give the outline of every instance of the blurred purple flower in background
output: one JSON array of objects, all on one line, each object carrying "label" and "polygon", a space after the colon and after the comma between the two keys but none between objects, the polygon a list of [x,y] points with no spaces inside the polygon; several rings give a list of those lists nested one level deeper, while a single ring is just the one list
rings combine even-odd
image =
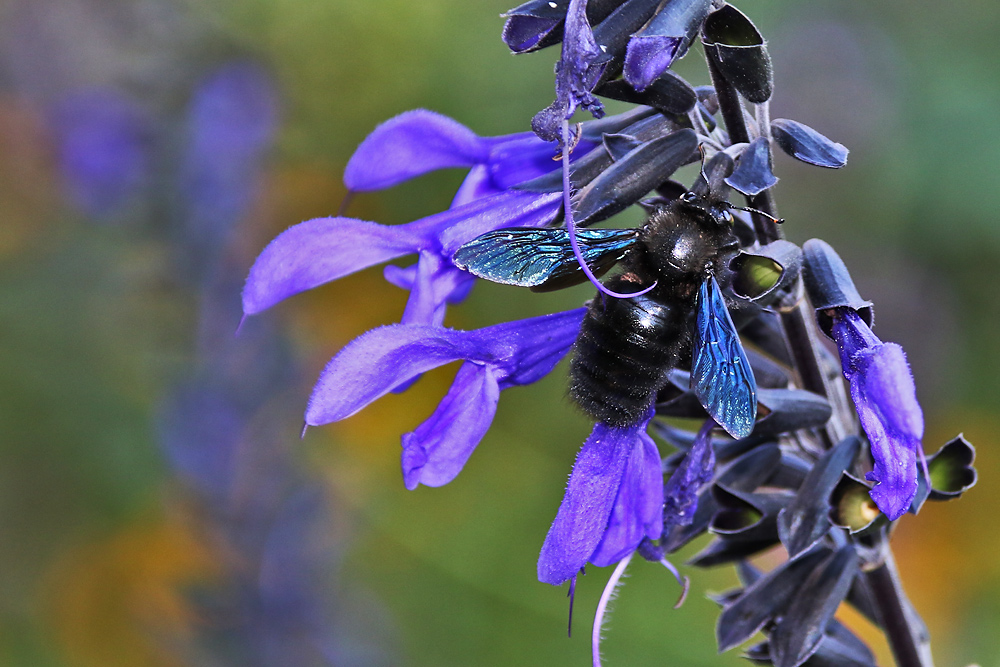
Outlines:
[{"label": "blurred purple flower in background", "polygon": [[192,239],[199,239],[207,246],[223,243],[232,226],[240,220],[250,206],[258,184],[263,159],[272,142],[277,125],[277,92],[271,78],[260,65],[246,61],[235,61],[223,65],[207,74],[196,86],[187,109],[184,128],[185,142],[178,187],[185,235]]},{"label": "blurred purple flower in background", "polygon": [[177,256],[192,272],[201,303],[196,356],[188,376],[164,403],[161,420],[161,440],[164,452],[199,511],[195,516],[222,564],[222,573],[215,585],[191,591],[190,600],[211,623],[200,627],[196,651],[202,659],[240,665],[313,664],[377,664],[387,662],[385,650],[363,645],[364,627],[343,633],[343,624],[366,616],[347,612],[335,590],[335,570],[346,544],[342,521],[320,483],[302,470],[287,436],[293,424],[260,416],[283,390],[298,385],[298,372],[283,334],[268,322],[256,322],[243,328],[240,338],[233,338],[233,325],[239,318],[239,268],[225,261],[233,232],[249,211],[276,128],[277,94],[269,75],[249,61],[224,64],[203,78],[194,92],[185,119],[186,141],[178,184],[177,241],[183,251]]},{"label": "blurred purple flower in background", "polygon": [[58,152],[58,164],[68,199],[87,216],[100,220],[112,218],[150,185],[154,127],[148,111],[124,94],[112,88],[92,88],[79,90],[65,96],[54,105],[50,115]]}]

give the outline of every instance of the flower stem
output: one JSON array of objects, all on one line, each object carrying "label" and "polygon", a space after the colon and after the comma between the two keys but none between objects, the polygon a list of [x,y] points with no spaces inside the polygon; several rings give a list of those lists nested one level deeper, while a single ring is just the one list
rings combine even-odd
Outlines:
[{"label": "flower stem", "polygon": [[887,541],[883,541],[882,564],[864,575],[871,595],[871,600],[898,667],[933,667],[933,660],[930,648],[930,639],[922,620],[904,594],[894,558]]}]

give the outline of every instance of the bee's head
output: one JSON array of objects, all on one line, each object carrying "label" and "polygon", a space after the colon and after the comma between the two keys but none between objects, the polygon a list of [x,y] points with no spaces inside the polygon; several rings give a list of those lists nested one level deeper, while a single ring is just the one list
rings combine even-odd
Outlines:
[{"label": "bee's head", "polygon": [[730,210],[732,206],[727,199],[712,196],[713,193],[702,195],[692,190],[683,194],[679,199],[680,205],[691,215],[704,221],[714,223],[715,227],[731,226],[734,220]]},{"label": "bee's head", "polygon": [[692,215],[700,218],[706,223],[713,223],[715,227],[731,227],[734,221],[731,209],[737,209],[761,215],[779,224],[783,221],[757,209],[735,205],[729,202],[730,187],[725,181],[732,173],[735,165],[733,159],[727,154],[720,151],[707,161],[703,163],[699,177],[690,190],[679,197],[680,205]]},{"label": "bee's head", "polygon": [[679,199],[680,206],[689,214],[707,223],[714,223],[714,226],[732,225],[733,217],[729,210],[731,206],[728,200],[730,187],[724,180],[732,174],[735,165],[733,160],[728,154],[720,151],[702,164],[699,177],[688,192],[684,193]]}]

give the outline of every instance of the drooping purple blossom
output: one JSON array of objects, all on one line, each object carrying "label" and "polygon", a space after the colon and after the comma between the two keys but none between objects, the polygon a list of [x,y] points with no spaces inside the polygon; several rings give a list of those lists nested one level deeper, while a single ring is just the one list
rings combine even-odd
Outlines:
[{"label": "drooping purple blossom", "polygon": [[700,489],[714,478],[715,456],[711,440],[711,430],[718,425],[710,418],[703,425],[683,461],[671,476],[664,488],[665,503],[664,508],[664,524],[669,527],[675,525],[690,525],[693,521]]},{"label": "drooping purple blossom", "polygon": [[921,442],[924,429],[923,413],[917,400],[914,382],[902,348],[898,344],[881,342],[855,310],[844,307],[834,309],[832,335],[839,348],[844,375],[850,385],[851,395],[864,430],[868,437],[875,468],[865,478],[877,483],[870,493],[877,506],[891,520],[896,520],[909,508],[917,491],[917,459],[922,456]]},{"label": "drooping purple blossom", "polygon": [[464,360],[448,393],[428,420],[402,438],[403,449],[402,462],[405,485],[412,490],[420,484],[439,487],[455,478],[492,423],[500,392],[512,386],[531,384],[542,378],[566,355],[578,333],[585,309],[580,309],[501,324],[469,332],[422,324],[401,324],[379,327],[350,342],[324,369],[312,393],[306,413],[307,425],[320,425],[344,419],[398,387],[407,385],[422,373],[457,360]]},{"label": "drooping purple blossom", "polygon": [[653,414],[651,409],[644,420],[632,427],[614,428],[599,421],[579,452],[563,500],[543,545],[538,563],[538,577],[541,582],[558,585],[574,578],[587,562],[602,567],[617,562],[635,550],[644,538],[659,539],[663,523],[663,481],[659,454],[655,444],[645,431]]},{"label": "drooping purple blossom", "polygon": [[411,291],[403,319],[404,323],[440,324],[444,317],[446,303],[460,301],[468,292],[475,278],[454,266],[451,257],[461,245],[485,232],[509,226],[540,226],[551,220],[556,213],[560,197],[558,193],[543,194],[509,190],[407,224],[391,226],[348,218],[319,218],[291,227],[272,241],[259,256],[250,271],[243,294],[244,314],[250,315],[258,313],[288,297],[371,266],[413,253],[419,254],[415,267],[408,269],[389,268],[385,274],[387,280]]},{"label": "drooping purple blossom", "polygon": [[550,106],[537,113],[532,121],[532,129],[542,139],[549,142],[561,141],[561,124],[572,117],[578,107],[591,112],[596,119],[604,116],[604,106],[592,92],[605,68],[604,64],[598,62],[601,52],[596,43],[593,32],[586,16],[586,0],[571,0],[567,13],[560,61],[556,65],[556,99]]}]

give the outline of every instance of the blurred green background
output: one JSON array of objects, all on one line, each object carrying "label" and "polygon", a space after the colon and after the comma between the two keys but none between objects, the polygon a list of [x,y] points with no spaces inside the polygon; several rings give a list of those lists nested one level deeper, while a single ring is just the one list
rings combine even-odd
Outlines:
[{"label": "blurred green background", "polygon": [[[554,50],[514,58],[499,39],[505,2],[494,0],[3,0],[0,4],[0,665],[250,665],[237,642],[210,639],[246,620],[222,612],[206,615],[205,591],[218,591],[221,581],[258,581],[233,541],[219,538],[232,519],[183,476],[162,435],[188,416],[163,408],[183,379],[211,368],[215,355],[234,355],[231,387],[263,364],[237,337],[239,281],[266,241],[294,222],[335,214],[344,193],[339,176],[354,147],[380,122],[407,109],[425,107],[452,116],[484,136],[524,131],[533,113],[552,102]],[[1000,6],[982,2],[860,3],[778,0],[739,3],[769,40],[777,78],[771,115],[804,121],[852,149],[847,169],[831,173],[778,157],[776,199],[792,241],[821,236],[842,252],[863,295],[876,304],[876,334],[906,347],[926,416],[928,453],[962,431],[977,447],[981,483],[960,501],[926,506],[919,516],[902,518],[894,541],[905,586],[930,629],[938,665],[1000,665],[1000,534],[992,505],[1000,495],[993,434],[999,429],[1000,295],[990,276],[1000,257],[996,156],[1000,151],[1000,46],[992,36]],[[591,569],[578,588],[574,636],[566,639],[566,593],[535,581],[535,560],[574,457],[591,426],[565,398],[563,369],[536,385],[505,392],[494,426],[458,479],[444,488],[405,491],[400,478],[398,436],[424,420],[449,385],[454,366],[427,375],[408,394],[386,397],[351,420],[296,436],[312,380],[329,357],[357,334],[399,318],[406,297],[373,269],[305,294],[260,315],[296,371],[246,409],[249,433],[272,427],[286,486],[320,484],[330,511],[309,524],[329,541],[311,557],[326,564],[315,603],[335,609],[317,653],[303,659],[275,650],[259,664],[585,665],[590,658],[590,616],[609,572]],[[233,61],[252,64],[270,82],[272,134],[257,148],[227,228],[202,230],[183,177],[196,91],[206,76]],[[659,567],[635,563],[603,643],[606,665],[738,665],[738,652],[716,657],[713,604],[703,596],[735,583],[730,570],[691,571],[692,596],[676,611],[677,584]],[[66,146],[66,99],[88,90],[111,91],[131,104],[142,128],[127,135],[122,188],[95,202],[75,192]],[[542,296],[494,285],[478,285],[466,303],[449,311],[448,325],[473,328],[571,306],[589,297],[587,288]],[[352,202],[352,217],[403,223],[446,208],[463,174],[440,173]],[[696,48],[676,69],[696,85],[708,82]],[[846,617],[890,661],[874,630],[846,612]],[[259,486],[245,483],[240,502],[251,506]],[[263,539],[273,549],[285,533],[269,532]]]}]

